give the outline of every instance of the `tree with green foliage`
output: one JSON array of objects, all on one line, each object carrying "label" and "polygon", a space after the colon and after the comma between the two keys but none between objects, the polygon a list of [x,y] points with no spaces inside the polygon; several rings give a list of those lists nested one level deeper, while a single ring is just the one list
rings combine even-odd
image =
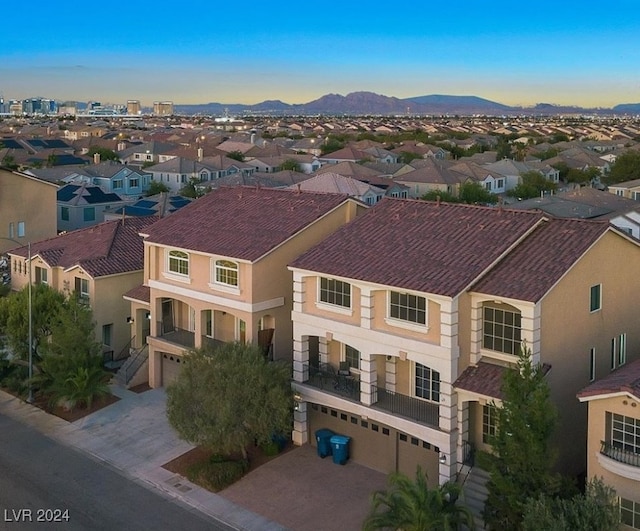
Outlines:
[{"label": "tree with green foliage", "polygon": [[363,524],[363,531],[394,529],[406,531],[432,531],[457,530],[463,526],[470,531],[474,529],[473,515],[469,509],[460,503],[461,486],[455,483],[449,482],[432,489],[429,488],[426,476],[418,465],[415,482],[402,473],[396,472],[389,475],[388,480],[389,489],[374,492],[371,499],[372,506],[369,514]]},{"label": "tree with green foliage", "polygon": [[111,160],[115,161],[120,160],[116,152],[108,148],[103,147],[99,146],[91,146],[88,151],[88,156],[93,157],[93,155],[98,154],[100,155],[100,161],[106,161]]},{"label": "tree with green foliage", "polygon": [[242,162],[246,159],[244,155],[241,151],[235,150],[227,153],[226,155],[228,158]]},{"label": "tree with green foliage", "polygon": [[280,167],[281,170],[287,170],[299,172],[300,170],[300,166],[298,162],[296,160],[292,159],[288,159],[284,161]]},{"label": "tree with green foliage", "polygon": [[508,138],[504,135],[499,135],[495,150],[497,151],[496,156],[497,161],[504,159],[512,159],[512,153],[511,144]]},{"label": "tree with green foliage", "polygon": [[628,150],[617,157],[610,170],[607,175],[603,177],[602,181],[608,185],[639,179],[640,179],[640,151],[632,150]]},{"label": "tree with green foliage", "polygon": [[494,204],[498,202],[498,196],[490,192],[480,183],[471,181],[467,181],[460,186],[458,195],[461,202],[469,204]]},{"label": "tree with green foliage", "polygon": [[487,485],[488,495],[484,512],[484,520],[491,529],[509,531],[521,529],[526,502],[543,494],[555,495],[560,487],[560,477],[552,471],[556,453],[549,442],[557,422],[557,412],[551,400],[549,387],[542,366],[533,364],[530,349],[523,345],[519,354],[516,369],[505,371],[501,389],[503,398],[501,407],[497,407],[497,431],[490,441],[493,451],[490,461],[490,478]]},{"label": "tree with green foliage", "polygon": [[162,182],[155,180],[151,180],[148,188],[145,195],[148,196],[152,196],[161,193],[167,193],[170,191],[166,184]]},{"label": "tree with green foliage", "polygon": [[557,187],[556,184],[549,180],[541,173],[535,170],[531,170],[521,174],[519,184],[514,188],[507,192],[508,196],[522,200],[539,197],[545,193],[555,191]]},{"label": "tree with green foliage", "polygon": [[344,148],[346,144],[345,141],[339,139],[333,135],[329,135],[324,142],[321,147],[321,155],[325,155],[329,153],[332,153],[339,150]]},{"label": "tree with green foliage", "polygon": [[185,359],[184,365],[176,380],[167,387],[167,414],[170,423],[182,438],[194,444],[205,446],[218,453],[231,453],[240,451],[247,460],[247,448],[252,444],[269,445],[274,435],[290,434],[293,409],[293,395],[290,383],[290,365],[280,362],[269,362],[256,344],[226,343],[218,348],[203,348],[192,351]]},{"label": "tree with green foliage", "polygon": [[522,527],[523,531],[537,531],[543,529],[547,531],[612,531],[620,528],[620,512],[615,490],[605,484],[601,478],[592,478],[587,484],[584,494],[580,493],[568,499],[543,494],[536,498],[529,499],[525,506]]},{"label": "tree with green foliage", "polygon": [[423,194],[420,198],[421,200],[430,201],[441,201],[449,203],[462,203],[461,199],[457,196],[445,191],[439,190],[431,190]]},{"label": "tree with green foliage", "polygon": [[422,159],[422,156],[420,154],[408,151],[402,151],[399,159],[401,163],[408,164],[412,161],[418,159]]},{"label": "tree with green foliage", "polygon": [[595,167],[589,167],[585,170],[574,168],[570,168],[566,174],[565,178],[567,182],[572,183],[577,183],[582,185],[586,185],[591,183],[601,178],[601,173],[599,168]]},{"label": "tree with green foliage", "polygon": [[192,178],[180,189],[179,193],[184,197],[196,199],[204,195],[204,191],[203,193],[197,185],[201,182],[196,178]]}]

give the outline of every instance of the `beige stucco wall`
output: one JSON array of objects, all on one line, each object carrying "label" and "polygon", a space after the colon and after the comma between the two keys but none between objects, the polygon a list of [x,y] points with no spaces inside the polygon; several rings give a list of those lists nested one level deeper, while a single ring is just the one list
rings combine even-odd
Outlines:
[{"label": "beige stucco wall", "polygon": [[[558,461],[560,468],[570,472],[579,472],[585,468],[585,445],[575,441],[586,441],[587,407],[575,398],[578,391],[589,384],[589,356],[591,347],[596,349],[596,379],[610,373],[611,338],[627,333],[627,362],[637,358],[640,351],[640,329],[637,322],[637,294],[640,288],[640,248],[614,233],[609,232],[595,244],[590,251],[559,283],[541,302],[541,361],[552,365],[552,369],[547,376],[553,401],[559,406],[559,429],[556,437],[561,449]],[[590,313],[590,287],[602,283],[602,310]]]},{"label": "beige stucco wall", "polygon": [[[29,242],[34,242],[55,236],[57,232],[56,222],[56,198],[57,186],[34,178],[0,169],[0,253],[12,248],[16,248],[20,243],[25,245]],[[17,237],[18,222],[25,221],[25,237]],[[3,238],[9,238],[9,223],[14,223],[14,234],[12,238],[19,244]]]}]

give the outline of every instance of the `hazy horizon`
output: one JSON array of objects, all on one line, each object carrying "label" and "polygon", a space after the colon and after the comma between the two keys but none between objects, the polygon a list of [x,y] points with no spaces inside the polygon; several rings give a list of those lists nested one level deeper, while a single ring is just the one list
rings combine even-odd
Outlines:
[{"label": "hazy horizon", "polygon": [[[51,17],[31,17],[27,24],[7,24],[0,36],[0,92],[6,100],[41,96],[61,100],[125,103],[129,99],[140,100],[145,107],[161,99],[179,104],[214,103],[252,105],[267,100],[279,100],[291,104],[307,103],[329,93],[342,94],[365,91],[403,99],[433,94],[472,95],[506,105],[530,107],[538,103],[610,108],[618,104],[640,102],[640,34],[640,15],[631,0],[608,2],[606,11],[582,9],[544,0],[526,9],[501,0],[482,10],[461,5],[454,11],[409,2],[396,9],[367,8],[361,4],[305,11],[288,2],[278,1],[240,9],[235,5],[212,6],[198,0],[189,3],[189,10],[163,12],[149,2],[132,0],[123,14],[52,11]],[[51,22],[54,16],[61,16],[61,24]]]}]

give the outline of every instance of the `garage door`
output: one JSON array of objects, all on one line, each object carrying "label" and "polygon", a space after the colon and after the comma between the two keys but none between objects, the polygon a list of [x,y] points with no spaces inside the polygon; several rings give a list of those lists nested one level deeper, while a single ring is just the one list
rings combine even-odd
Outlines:
[{"label": "garage door", "polygon": [[418,463],[428,475],[430,486],[438,485],[438,449],[426,442],[410,436],[387,426],[332,408],[311,403],[308,411],[309,419],[309,439],[315,447],[315,430],[326,428],[340,434],[351,437],[350,446],[350,458],[355,462],[384,473],[400,471],[414,478]]},{"label": "garage door", "polygon": [[179,356],[173,355],[175,354],[162,353],[162,377],[161,382],[162,386],[166,386],[172,382],[176,379],[181,369],[183,359]]}]

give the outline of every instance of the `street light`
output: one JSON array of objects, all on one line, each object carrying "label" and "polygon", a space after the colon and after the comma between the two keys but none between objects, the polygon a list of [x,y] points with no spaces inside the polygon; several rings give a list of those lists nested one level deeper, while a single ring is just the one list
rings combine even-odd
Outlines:
[{"label": "street light", "polygon": [[[28,383],[28,395],[27,402],[32,404],[33,400],[32,378],[33,376],[33,347],[32,304],[32,275],[31,252],[31,242],[27,242],[28,252],[28,262],[29,266],[28,275]],[[2,239],[24,246],[23,243],[11,238],[3,237]]]}]

